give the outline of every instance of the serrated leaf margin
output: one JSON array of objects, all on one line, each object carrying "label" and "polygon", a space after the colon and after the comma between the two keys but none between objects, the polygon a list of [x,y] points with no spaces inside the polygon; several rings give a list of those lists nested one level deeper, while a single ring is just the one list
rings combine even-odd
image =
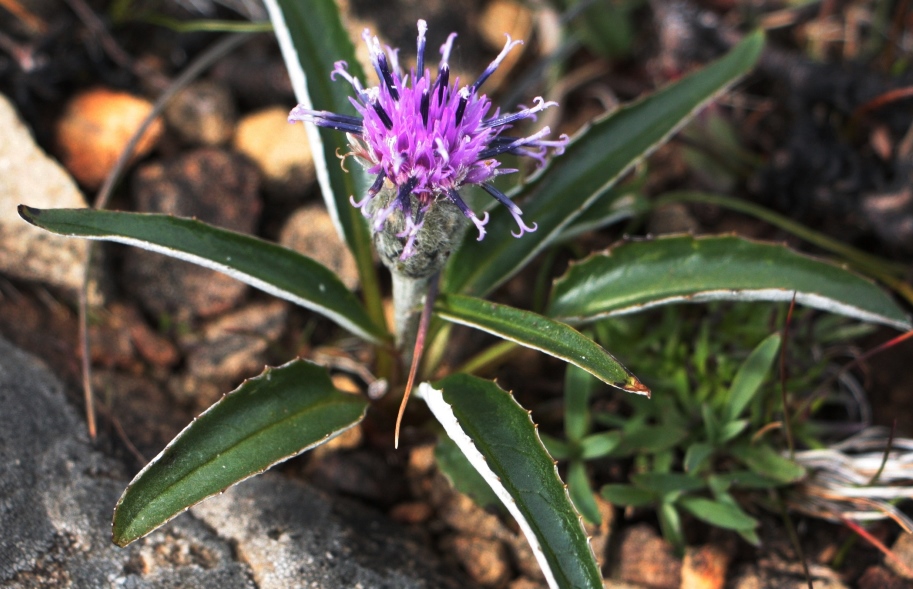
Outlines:
[{"label": "serrated leaf margin", "polygon": [[[151,460],[134,476],[121,495],[116,503],[112,520],[112,541],[119,546],[123,547],[134,541],[144,537],[165,525],[194,506],[214,496],[219,493],[213,493],[187,506],[172,515],[147,532],[124,543],[119,543],[114,535],[114,520],[122,503],[130,490],[137,481],[164,456],[171,447],[181,440],[185,433],[193,426],[196,421],[216,408],[219,402],[216,402],[196,417],[183,429]],[[366,404],[360,418],[347,427],[338,430],[325,436],[320,440],[286,456],[280,458],[262,469],[234,482],[228,486],[233,486],[262,473],[277,465],[316,447],[326,443],[360,423],[364,419],[369,405]],[[266,366],[263,372],[257,376],[246,379],[235,389],[225,394],[223,398],[242,388],[250,382],[263,379],[269,379],[272,371],[300,361],[302,359],[295,359],[277,367]]]},{"label": "serrated leaf margin", "polygon": [[[443,391],[434,388],[430,383],[424,382],[419,385],[415,395],[423,399],[447,434],[458,446],[475,469],[491,487],[508,511],[514,518],[523,532],[545,577],[550,589],[561,589],[552,571],[541,545],[532,528],[507,490],[501,483],[499,478],[489,467],[486,459],[460,425],[450,405],[443,398]],[[548,453],[538,433],[538,429],[529,412],[517,403],[513,396],[508,393],[512,401],[527,414],[536,434],[536,439],[544,452]],[[562,486],[569,503],[573,505],[567,486],[560,479],[556,462],[554,468],[555,477]],[[587,543],[592,553],[592,547],[589,536],[585,531],[581,517],[578,513],[578,522],[587,538]]]}]

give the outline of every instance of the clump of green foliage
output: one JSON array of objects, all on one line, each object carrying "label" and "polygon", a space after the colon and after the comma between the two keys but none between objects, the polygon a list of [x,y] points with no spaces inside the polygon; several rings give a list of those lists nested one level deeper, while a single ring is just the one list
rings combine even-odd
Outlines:
[{"label": "clump of green foliage", "polygon": [[[566,373],[565,440],[545,439],[552,455],[567,461],[567,479],[574,504],[591,523],[600,519],[587,469],[609,460],[629,460],[629,482],[603,484],[597,492],[615,505],[654,508],[664,535],[679,551],[685,547],[685,536],[682,521],[685,514],[714,526],[735,531],[747,541],[756,545],[758,521],[744,507],[768,496],[761,490],[790,486],[805,477],[804,468],[789,458],[790,434],[807,447],[823,447],[825,430],[811,419],[828,403],[827,385],[832,365],[822,346],[834,342],[848,342],[872,329],[800,310],[792,320],[796,324],[785,345],[781,337],[786,307],[744,303],[703,307],[669,307],[657,312],[601,320],[592,327],[598,342],[612,346],[621,361],[641,375],[656,395],[653,400],[631,396],[593,400],[599,381],[572,366]],[[781,381],[778,359],[783,351],[786,374]],[[783,386],[787,392],[787,411],[783,412]]]}]

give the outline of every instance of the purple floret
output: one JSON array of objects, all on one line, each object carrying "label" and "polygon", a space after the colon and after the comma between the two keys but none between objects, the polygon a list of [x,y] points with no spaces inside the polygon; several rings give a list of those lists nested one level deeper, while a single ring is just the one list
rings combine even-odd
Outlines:
[{"label": "purple floret", "polygon": [[[376,231],[383,230],[387,218],[398,209],[404,216],[404,229],[396,236],[406,240],[401,259],[413,256],[417,236],[427,212],[437,199],[450,199],[479,231],[479,241],[484,237],[488,213],[480,219],[461,199],[458,190],[466,184],[479,185],[508,208],[520,228],[516,238],[536,229],[536,225],[527,226],[518,207],[490,183],[496,176],[518,171],[501,168],[495,156],[507,153],[535,158],[542,165],[548,149],[559,155],[569,140],[565,134],[554,140],[544,139],[551,131],[546,127],[529,137],[508,137],[500,134],[512,125],[556,104],[536,96],[533,106],[505,116],[496,111],[490,117],[491,101],[478,90],[497,68],[514,46],[523,43],[509,38],[502,51],[473,84],[459,88],[459,79],[450,82],[449,58],[456,34],[452,32],[440,49],[441,57],[436,78],[424,66],[426,21],[418,20],[417,67],[406,76],[399,67],[397,50],[382,51],[378,39],[366,30],[363,35],[379,81],[379,86],[366,88],[348,72],[345,61],[336,62],[331,78],[344,77],[352,86],[356,95],[350,99],[359,116],[352,116],[308,109],[300,105],[291,111],[289,120],[308,122],[347,133],[352,153],[376,179],[362,200],[349,199],[355,207],[362,207],[377,195],[388,181],[394,186],[397,196],[386,206],[373,211],[372,227]],[[418,208],[413,207],[412,196],[418,202]]]}]

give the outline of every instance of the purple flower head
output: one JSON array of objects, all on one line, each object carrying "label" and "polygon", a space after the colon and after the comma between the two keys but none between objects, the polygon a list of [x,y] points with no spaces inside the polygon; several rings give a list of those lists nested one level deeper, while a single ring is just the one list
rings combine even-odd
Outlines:
[{"label": "purple flower head", "polygon": [[379,82],[379,86],[366,88],[348,72],[346,61],[337,62],[330,77],[340,76],[352,85],[356,96],[350,100],[360,116],[351,116],[297,107],[290,112],[289,121],[303,121],[346,132],[353,154],[376,179],[362,200],[349,199],[355,207],[364,207],[388,183],[394,187],[395,195],[385,207],[374,207],[372,225],[375,232],[382,231],[389,216],[398,209],[403,215],[404,228],[396,237],[406,240],[400,260],[414,255],[416,239],[427,212],[438,199],[449,199],[478,229],[480,241],[484,236],[488,213],[480,219],[465,203],[457,192],[464,184],[478,184],[507,208],[519,226],[518,237],[537,228],[524,223],[519,207],[489,182],[497,176],[518,170],[501,168],[496,156],[506,153],[531,157],[543,164],[548,149],[559,155],[568,141],[566,134],[555,140],[544,139],[550,132],[548,126],[528,137],[515,137],[501,134],[514,124],[556,104],[536,97],[533,106],[503,116],[498,109],[491,113],[491,101],[478,90],[519,42],[509,38],[502,51],[473,84],[459,88],[459,79],[450,80],[449,58],[456,33],[451,33],[441,48],[441,59],[435,79],[424,65],[426,21],[418,20],[417,67],[406,76],[400,68],[396,51],[388,47],[382,52],[378,39],[366,30],[363,35]]}]

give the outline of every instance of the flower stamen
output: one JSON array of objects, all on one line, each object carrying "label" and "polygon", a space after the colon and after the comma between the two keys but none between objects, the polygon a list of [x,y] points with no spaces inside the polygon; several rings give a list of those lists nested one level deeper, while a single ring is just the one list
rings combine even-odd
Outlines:
[{"label": "flower stamen", "polygon": [[480,124],[480,128],[487,128],[498,127],[511,124],[519,120],[529,118],[535,119],[535,114],[553,106],[558,106],[557,102],[552,101],[546,102],[541,96],[534,99],[535,106],[523,109],[515,113],[486,120]]},{"label": "flower stamen", "polygon": [[487,223],[489,219],[489,215],[486,211],[483,218],[479,219],[475,214],[462,199],[457,191],[453,189],[449,189],[448,194],[450,199],[466,217],[472,221],[479,232],[479,235],[476,241],[481,241],[484,237],[486,233],[484,227]]},{"label": "flower stamen", "polygon": [[[381,171],[377,176],[374,182],[367,192],[364,198],[360,201],[354,201],[354,195],[350,195],[350,203],[356,208],[363,209],[364,205],[377,195],[382,187],[383,187],[386,176],[385,172]],[[366,211],[362,210],[363,214],[367,217]]]},{"label": "flower stamen", "polygon": [[525,225],[521,217],[523,213],[518,206],[514,203],[503,193],[492,185],[487,183],[482,183],[482,188],[507,208],[510,213],[518,225],[520,230],[519,234],[511,232],[512,237],[519,238],[527,232],[534,232],[537,228],[537,224],[533,223],[532,227]]},{"label": "flower stamen", "polygon": [[418,31],[417,44],[417,63],[415,72],[416,74],[416,78],[422,77],[424,73],[424,55],[426,44],[426,40],[427,24],[425,20],[420,19],[417,24]]},{"label": "flower stamen", "polygon": [[509,53],[515,46],[524,44],[522,40],[512,41],[510,35],[505,33],[507,41],[501,52],[489,65],[470,88],[470,93],[475,93],[478,89],[494,72],[500,65]]}]

